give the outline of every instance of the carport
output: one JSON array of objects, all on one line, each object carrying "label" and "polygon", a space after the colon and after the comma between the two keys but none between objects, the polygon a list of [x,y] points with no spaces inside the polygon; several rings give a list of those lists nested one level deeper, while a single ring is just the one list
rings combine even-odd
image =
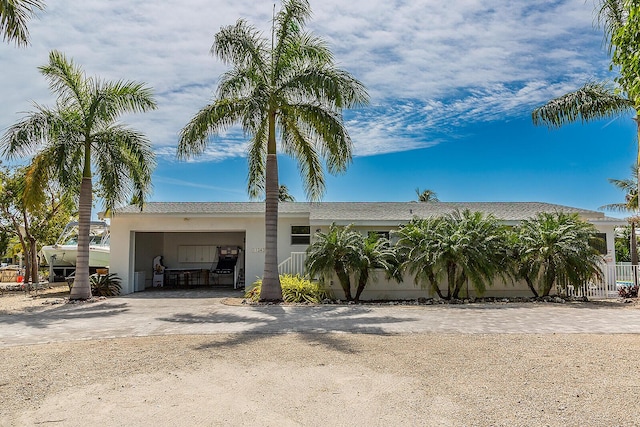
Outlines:
[{"label": "carport", "polygon": [[[134,292],[155,287],[177,287],[200,286],[223,287],[240,287],[244,285],[246,230],[211,232],[178,231],[174,232],[159,231],[155,232],[140,231],[132,233],[133,246]],[[231,269],[215,269],[225,256],[234,256],[237,260]],[[154,258],[161,256],[164,269],[154,268]]]}]

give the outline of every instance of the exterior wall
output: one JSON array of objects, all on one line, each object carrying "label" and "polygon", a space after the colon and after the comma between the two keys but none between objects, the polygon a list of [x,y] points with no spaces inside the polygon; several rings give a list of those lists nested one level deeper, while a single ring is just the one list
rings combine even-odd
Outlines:
[{"label": "exterior wall", "polygon": [[[215,233],[221,238],[228,238],[235,243],[238,233],[243,233],[245,240],[243,245],[245,261],[245,287],[250,288],[255,279],[262,276],[264,263],[264,220],[263,216],[229,217],[188,217],[164,215],[153,216],[144,215],[124,215],[113,217],[111,224],[111,255],[110,270],[122,278],[123,294],[133,292],[133,273],[144,269],[147,283],[151,280],[151,266],[142,258],[163,254],[166,267],[173,267],[175,253],[179,244],[210,244],[211,233]],[[404,281],[399,284],[394,281],[387,281],[383,274],[372,274],[372,279],[362,295],[363,300],[386,299],[412,299],[432,296],[428,291],[413,284],[413,277],[406,275]],[[307,245],[291,245],[291,226],[300,225],[310,225],[311,237],[318,230],[327,232],[329,224],[309,224],[308,216],[300,215],[286,217],[281,214],[279,218],[278,241],[279,264],[288,258],[292,252],[304,252]],[[497,280],[494,286],[488,288],[484,296],[527,296],[531,293],[523,282],[515,285]],[[599,230],[607,235],[607,254],[605,258],[608,264],[615,264],[614,235],[614,225],[595,221],[595,225]],[[368,231],[387,231],[397,228],[397,224],[386,223],[382,224],[372,219],[371,224],[360,222],[355,225],[355,229],[361,231],[365,236]],[[337,298],[344,297],[338,282],[334,279],[332,287]],[[143,235],[141,242],[136,246],[135,233],[154,233]],[[161,251],[149,249],[150,245],[163,246]],[[475,295],[470,290],[470,296]]]}]

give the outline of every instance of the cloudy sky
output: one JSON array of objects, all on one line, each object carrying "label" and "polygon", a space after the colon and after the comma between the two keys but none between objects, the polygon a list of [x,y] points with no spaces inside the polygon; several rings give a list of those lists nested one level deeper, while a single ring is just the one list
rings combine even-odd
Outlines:
[{"label": "cloudy sky", "polygon": [[[594,27],[594,0],[517,1],[501,0],[350,0],[311,0],[313,15],[308,28],[328,41],[339,64],[367,85],[372,105],[345,114],[354,144],[356,157],[346,174],[329,178],[325,200],[399,201],[415,199],[416,187],[433,189],[444,201],[542,201],[595,209],[604,204],[622,201],[624,196],[607,182],[607,177],[626,178],[637,151],[632,115],[586,125],[572,125],[556,131],[531,126],[530,111],[549,99],[575,89],[590,80],[613,79],[600,30]],[[49,50],[58,49],[82,65],[87,73],[107,79],[141,80],[153,87],[160,108],[153,112],[124,118],[127,123],[150,136],[158,157],[152,201],[246,200],[246,162],[243,135],[236,130],[213,140],[207,153],[194,162],[179,162],[174,159],[178,132],[198,110],[212,100],[218,78],[227,68],[209,53],[215,32],[242,17],[268,34],[274,2],[241,0],[132,0],[86,1],[52,0],[30,25],[32,44],[27,49],[0,43],[0,128],[2,132],[35,104],[54,105],[54,100],[36,67],[46,63]],[[284,157],[280,163],[281,183],[287,184],[297,200],[305,200],[296,165]]]}]

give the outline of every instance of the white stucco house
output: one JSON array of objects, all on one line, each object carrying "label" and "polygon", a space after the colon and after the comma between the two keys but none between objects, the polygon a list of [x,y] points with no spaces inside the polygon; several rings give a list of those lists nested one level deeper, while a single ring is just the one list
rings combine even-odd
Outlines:
[{"label": "white stucco house", "polygon": [[[165,271],[160,275],[156,274],[156,280],[171,285],[201,284],[208,285],[222,284],[248,287],[258,277],[263,274],[265,238],[263,202],[152,202],[146,204],[142,212],[135,205],[118,209],[111,220],[111,254],[110,271],[122,277],[123,294],[144,290],[154,285],[154,258],[161,256]],[[304,252],[316,231],[325,231],[333,223],[340,225],[352,224],[364,233],[373,232],[387,233],[415,217],[439,216],[455,209],[467,209],[492,214],[507,225],[514,225],[541,212],[561,211],[576,214],[594,224],[606,241],[605,262],[615,264],[614,228],[626,224],[620,219],[607,217],[600,212],[546,203],[530,202],[322,202],[315,203],[285,202],[279,204],[278,253],[281,272],[302,272]],[[412,278],[407,277],[404,283],[388,282],[381,275],[364,290],[363,299],[401,299],[428,296],[427,291],[414,286]],[[525,286],[496,283],[485,295],[530,295]],[[232,269],[215,273],[219,259],[232,255],[235,263]],[[336,283],[336,296],[341,294]]]}]

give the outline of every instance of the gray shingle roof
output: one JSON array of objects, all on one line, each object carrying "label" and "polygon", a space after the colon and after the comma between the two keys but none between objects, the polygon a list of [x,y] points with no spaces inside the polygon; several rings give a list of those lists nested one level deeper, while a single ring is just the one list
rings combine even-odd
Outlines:
[{"label": "gray shingle roof", "polygon": [[[539,213],[559,211],[578,214],[585,219],[605,220],[604,214],[596,211],[540,202],[369,202],[319,202],[315,203],[299,202],[286,202],[279,205],[279,214],[308,215],[312,222],[387,221],[407,221],[415,216],[422,217],[443,215],[456,209],[468,209],[493,215],[502,220],[520,220],[532,217]],[[116,210],[116,214],[161,215],[198,215],[227,216],[232,215],[251,216],[264,214],[264,202],[151,202],[146,204],[142,213],[136,206],[127,206]]]},{"label": "gray shingle roof", "polygon": [[529,218],[539,213],[561,211],[569,213],[576,213],[586,219],[604,218],[603,214],[599,212],[558,205],[538,202],[422,202],[382,202],[378,203],[362,202],[348,202],[322,203],[313,206],[310,219],[320,221],[359,221],[366,220],[389,221],[406,221],[416,216],[420,217],[439,216],[449,213],[456,209],[462,210],[467,209],[493,215],[501,220],[520,220]]}]

